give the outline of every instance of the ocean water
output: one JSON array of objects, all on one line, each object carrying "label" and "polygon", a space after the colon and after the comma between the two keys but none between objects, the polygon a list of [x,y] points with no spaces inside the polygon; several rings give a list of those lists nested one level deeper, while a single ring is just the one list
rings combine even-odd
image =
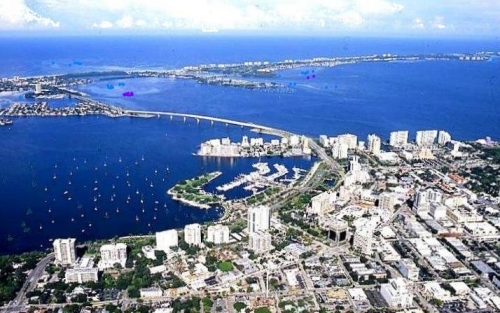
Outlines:
[{"label": "ocean water", "polygon": [[[240,173],[250,172],[257,159],[204,159],[191,155],[204,140],[229,136],[234,141],[239,141],[242,135],[257,136],[243,129],[190,121],[159,119],[111,119],[103,117],[71,117],[67,118],[18,118],[12,127],[0,127],[0,196],[2,200],[0,207],[0,254],[47,247],[51,238],[76,237],[78,241],[122,235],[146,233],[216,219],[223,213],[220,209],[200,210],[175,203],[164,192],[176,182],[213,170],[220,170],[225,174],[207,187],[212,190]],[[293,86],[285,92],[266,92],[227,87],[201,85],[191,81],[153,78],[96,81],[79,89],[98,99],[128,108],[202,114],[262,124],[312,136],[350,132],[365,140],[367,134],[376,133],[386,140],[391,130],[408,129],[413,133],[419,129],[447,129],[456,139],[471,140],[487,136],[500,139],[499,78],[500,60],[493,59],[489,62],[460,62],[368,63],[326,68],[299,69],[280,72],[274,80]],[[366,55],[377,53],[401,54],[500,51],[499,41],[471,41],[359,39],[355,38],[234,38],[214,37],[104,38],[22,38],[4,39],[0,55],[0,77],[39,75],[115,69],[168,69],[197,64],[264,60],[273,61],[324,56]],[[300,158],[263,160],[307,169],[312,161]],[[23,95],[18,93],[2,93],[0,97],[0,106],[6,107]],[[48,100],[54,107],[72,103],[68,99]],[[227,195],[235,198],[246,194],[244,190],[234,190]],[[315,70],[316,78],[308,80],[301,72]],[[125,91],[134,91],[134,97],[122,97]],[[116,88],[109,90],[106,84],[113,84]]]}]

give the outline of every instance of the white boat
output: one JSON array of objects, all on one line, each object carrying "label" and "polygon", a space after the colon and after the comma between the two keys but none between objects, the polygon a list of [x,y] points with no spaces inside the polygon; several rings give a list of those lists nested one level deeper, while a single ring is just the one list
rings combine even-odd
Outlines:
[{"label": "white boat", "polygon": [[68,194],[68,191],[64,191],[63,195],[64,193],[64,195]]}]

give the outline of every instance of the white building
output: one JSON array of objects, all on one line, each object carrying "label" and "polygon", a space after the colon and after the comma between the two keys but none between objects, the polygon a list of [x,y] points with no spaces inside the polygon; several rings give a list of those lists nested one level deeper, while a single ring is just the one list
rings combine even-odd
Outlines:
[{"label": "white building", "polygon": [[411,259],[400,259],[396,264],[397,267],[403,276],[408,279],[412,281],[418,281],[419,279],[419,269]]},{"label": "white building", "polygon": [[197,223],[193,223],[193,224],[186,225],[184,229],[184,239],[187,244],[194,245],[200,245],[201,243],[201,225]]},{"label": "white building", "polygon": [[451,135],[447,132],[443,130],[440,130],[438,134],[438,144],[440,145],[444,145],[449,142],[451,141]]},{"label": "white building", "polygon": [[178,235],[177,230],[173,229],[169,230],[168,230],[160,232],[156,232],[156,250],[161,250],[167,253],[170,249],[170,247],[177,247],[178,245]]},{"label": "white building", "polygon": [[430,206],[431,203],[435,203],[440,204],[442,201],[442,194],[441,192],[436,190],[428,189],[429,190],[420,191],[415,194],[415,197],[413,207],[415,212],[422,214],[426,214],[429,212]]},{"label": "white building", "polygon": [[212,242],[215,244],[219,244],[228,243],[229,241],[229,233],[230,235],[229,227],[225,225],[217,224],[219,225],[212,225],[208,227],[207,234],[207,242]]},{"label": "white building", "polygon": [[41,83],[36,83],[35,86],[35,94],[41,94],[42,92],[42,87]]},{"label": "white building", "polygon": [[396,147],[400,147],[404,146],[408,144],[408,131],[395,131],[390,133],[390,138],[389,142],[391,146]]},{"label": "white building", "polygon": [[248,208],[248,212],[247,223],[249,233],[255,232],[261,230],[265,231],[269,229],[270,225],[270,207],[262,205],[261,206],[253,207]]},{"label": "white building", "polygon": [[76,240],[75,238],[61,239],[58,238],[53,241],[53,245],[55,256],[55,261],[62,265],[69,265],[73,264],[76,260],[75,244]]},{"label": "white building", "polygon": [[316,196],[311,199],[311,211],[309,211],[313,214],[322,215],[330,211],[334,208],[334,203],[337,197],[335,192],[327,191]]},{"label": "white building", "polygon": [[389,279],[389,283],[385,284],[381,284],[380,292],[382,296],[386,301],[391,308],[408,308],[412,306],[413,302],[413,298],[412,293],[408,290],[407,285],[404,278],[399,277]]},{"label": "white building", "polygon": [[360,228],[362,229],[357,229],[354,235],[353,242],[353,248],[356,249],[362,253],[366,255],[371,255],[372,253],[373,235],[373,230],[370,228]]},{"label": "white building", "polygon": [[93,268],[94,262],[93,257],[82,257],[80,261],[76,264],[74,268],[68,269],[65,272],[65,283],[83,283],[92,281],[97,283],[98,279],[98,268]]},{"label": "white building", "polygon": [[272,248],[271,241],[272,243],[271,235],[267,232],[259,230],[260,231],[255,232],[251,232],[249,235],[249,249],[250,249],[256,252],[263,252],[271,250]]},{"label": "white building", "polygon": [[138,291],[140,291],[140,297],[143,298],[156,298],[161,297],[163,296],[163,292],[161,288],[153,287],[149,287],[151,288],[142,288]]},{"label": "white building", "polygon": [[326,147],[330,146],[330,144],[329,139],[327,135],[321,135],[319,136],[319,140],[320,144],[324,147]]},{"label": "white building", "polygon": [[374,134],[370,134],[369,136],[368,134],[368,151],[373,154],[375,154],[375,155],[380,153],[381,143],[381,138]]},{"label": "white building", "polygon": [[335,159],[346,159],[348,156],[348,145],[344,143],[337,142],[332,144],[332,157]]},{"label": "white building", "polygon": [[436,142],[438,131],[436,130],[425,130],[423,131],[417,131],[416,136],[416,144],[419,146],[431,146]]},{"label": "white building", "polygon": [[118,262],[124,269],[127,258],[127,245],[123,243],[118,243],[116,244],[108,244],[101,246],[100,251],[101,259],[98,265],[99,269],[112,268]]},{"label": "white building", "polygon": [[290,145],[293,147],[299,146],[300,144],[300,137],[296,135],[292,135],[291,137],[290,135]]},{"label": "white building", "polygon": [[436,220],[441,220],[446,219],[447,215],[447,208],[445,205],[435,202],[434,202],[430,204],[429,209],[429,215],[433,217]]},{"label": "white building", "polygon": [[378,207],[382,209],[387,209],[385,210],[393,211],[395,204],[396,198],[394,194],[385,192],[379,195],[379,202]]},{"label": "white building", "polygon": [[345,133],[347,134],[342,134],[338,136],[337,135],[338,141],[338,142],[346,144],[348,147],[348,149],[356,149],[357,145],[357,136],[353,134]]}]

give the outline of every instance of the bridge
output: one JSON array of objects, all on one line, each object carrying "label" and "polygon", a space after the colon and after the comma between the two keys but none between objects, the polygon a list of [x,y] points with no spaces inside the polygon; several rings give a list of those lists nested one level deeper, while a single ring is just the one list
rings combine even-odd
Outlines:
[{"label": "bridge", "polygon": [[221,123],[228,125],[232,125],[251,128],[260,130],[260,131],[284,137],[292,136],[296,134],[283,130],[262,125],[255,124],[251,122],[244,122],[223,118],[219,118],[210,116],[194,114],[182,113],[159,111],[123,110],[124,114],[132,116],[136,116],[153,115],[160,117],[161,116],[168,116],[171,120],[175,117],[181,117],[185,122],[187,118],[191,119],[195,119],[198,123],[202,120],[209,121],[212,125],[216,122]]}]

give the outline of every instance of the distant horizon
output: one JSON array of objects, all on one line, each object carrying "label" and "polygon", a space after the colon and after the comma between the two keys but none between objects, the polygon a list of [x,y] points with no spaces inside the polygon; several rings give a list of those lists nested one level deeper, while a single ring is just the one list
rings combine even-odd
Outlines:
[{"label": "distant horizon", "polygon": [[293,33],[266,32],[260,31],[229,31],[225,30],[212,33],[208,33],[197,30],[185,30],[171,31],[167,33],[156,31],[138,31],[134,33],[126,33],[119,31],[115,31],[99,32],[95,31],[83,33],[64,33],[32,31],[0,31],[0,38],[56,38],[111,38],[116,37],[141,38],[156,37],[160,38],[177,37],[182,37],[191,38],[195,37],[206,38],[252,38],[256,39],[261,38],[286,38],[309,39],[319,38],[324,39],[341,39],[346,38],[361,39],[365,39],[424,40],[463,41],[479,41],[483,40],[494,41],[500,41],[499,35],[484,35],[480,36],[452,35],[445,36],[439,35],[431,35],[427,34],[423,35],[411,34],[407,35],[395,34],[353,33],[340,34],[318,33],[311,34],[307,32]]}]

